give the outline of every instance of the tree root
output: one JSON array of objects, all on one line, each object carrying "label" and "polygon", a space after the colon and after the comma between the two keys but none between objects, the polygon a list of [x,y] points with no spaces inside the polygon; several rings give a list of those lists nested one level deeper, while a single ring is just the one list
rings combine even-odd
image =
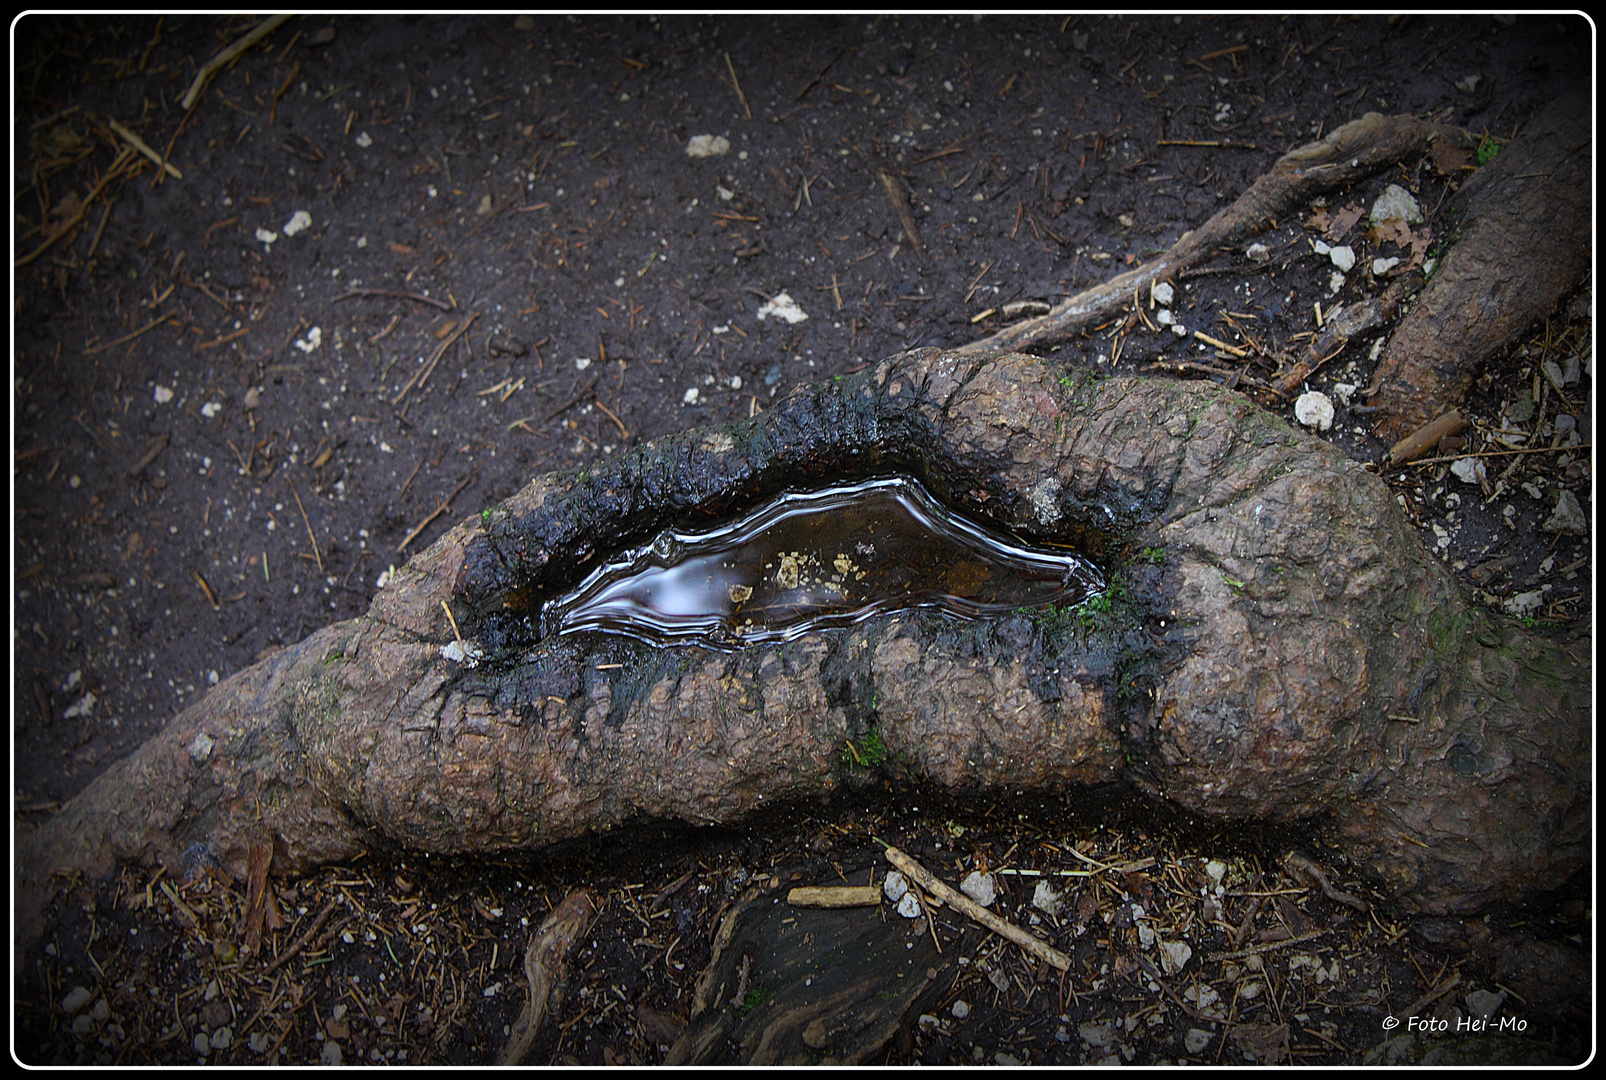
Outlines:
[{"label": "tree root", "polygon": [[1236,201],[1213,216],[1199,229],[1185,233],[1163,256],[1055,305],[1049,313],[1011,325],[981,340],[961,346],[961,352],[985,352],[1038,348],[1064,342],[1117,314],[1150,287],[1222,251],[1237,247],[1309,203],[1314,197],[1338,189],[1387,166],[1427,153],[1436,139],[1471,148],[1477,144],[1464,130],[1404,115],[1392,117],[1369,113],[1336,129],[1325,138],[1287,152]]},{"label": "tree root", "polygon": [[[499,506],[460,524],[393,576],[365,616],[332,626],[221,683],[129,758],[113,766],[22,844],[17,911],[24,940],[39,927],[54,869],[106,876],[120,860],[221,865],[245,880],[252,845],[272,844],[274,871],[288,874],[385,846],[450,855],[531,848],[644,819],[729,823],[758,808],[877,779],[843,752],[873,728],[887,749],[886,767],[940,789],[1052,789],[1124,779],[1197,815],[1236,820],[1327,821],[1359,871],[1407,906],[1430,912],[1469,912],[1561,884],[1589,855],[1589,643],[1549,639],[1476,609],[1423,547],[1389,491],[1359,464],[1220,387],[1125,378],[1061,380],[1039,359],[923,351],[892,357],[860,376],[798,391],[752,421],[673,435],[582,470],[543,476]],[[948,505],[1034,541],[1081,545],[1117,583],[1099,608],[961,622],[917,610],[736,652],[654,646],[593,632],[540,640],[531,620],[543,599],[571,586],[598,555],[682,527],[733,515],[800,483],[859,479],[907,472]]]}]

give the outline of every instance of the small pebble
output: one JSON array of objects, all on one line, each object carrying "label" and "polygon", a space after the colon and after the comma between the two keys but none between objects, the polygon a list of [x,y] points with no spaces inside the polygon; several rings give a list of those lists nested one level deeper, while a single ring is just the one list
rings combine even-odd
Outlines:
[{"label": "small pebble", "polygon": [[989,907],[996,898],[996,886],[992,875],[973,871],[961,882],[960,888],[963,893],[982,907]]}]

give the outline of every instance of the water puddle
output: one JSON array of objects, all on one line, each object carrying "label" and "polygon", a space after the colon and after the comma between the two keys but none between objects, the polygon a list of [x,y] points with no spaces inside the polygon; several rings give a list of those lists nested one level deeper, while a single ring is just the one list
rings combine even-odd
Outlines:
[{"label": "water puddle", "polygon": [[849,625],[886,612],[929,607],[963,619],[1077,603],[1103,588],[1103,580],[1091,561],[1072,551],[1031,548],[943,508],[913,479],[895,477],[780,497],[737,522],[705,532],[664,531],[651,543],[626,552],[594,571],[574,590],[545,604],[541,614],[541,637],[591,630],[621,633],[656,644],[691,643],[720,648],[788,640],[819,629]]}]

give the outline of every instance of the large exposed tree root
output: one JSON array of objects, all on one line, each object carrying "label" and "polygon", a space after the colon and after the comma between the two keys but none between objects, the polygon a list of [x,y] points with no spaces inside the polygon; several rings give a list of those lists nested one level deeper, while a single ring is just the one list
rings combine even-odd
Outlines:
[{"label": "large exposed tree root", "polygon": [[1504,349],[1575,287],[1589,268],[1592,251],[1591,215],[1593,198],[1591,144],[1593,93],[1583,82],[1551,104],[1489,164],[1479,169],[1458,196],[1466,223],[1419,300],[1390,337],[1374,377],[1372,402],[1386,413],[1378,432],[1388,442],[1405,436],[1460,402],[1484,362]]},{"label": "large exposed tree root", "polygon": [[[1122,378],[1062,380],[1034,357],[921,351],[891,358],[859,377],[799,391],[752,421],[657,439],[620,458],[540,478],[498,507],[459,525],[393,577],[364,616],[331,627],[222,683],[128,759],[112,767],[26,842],[19,862],[23,927],[40,916],[53,868],[105,875],[118,860],[159,861],[175,869],[213,861],[244,877],[252,844],[273,844],[275,871],[292,873],[384,845],[445,854],[527,849],[646,818],[729,823],[758,808],[868,779],[843,748],[876,729],[895,768],[941,789],[1052,788],[1125,779],[1194,813],[1223,819],[1326,820],[1358,868],[1408,906],[1431,912],[1466,912],[1559,884],[1586,861],[1589,835],[1589,671],[1587,642],[1555,641],[1494,618],[1466,601],[1376,478],[1335,450],[1219,387]],[[908,472],[951,506],[1037,541],[1084,544],[1118,583],[1105,603],[1080,612],[960,622],[929,613],[891,614],[780,644],[722,652],[587,633],[537,641],[526,615],[612,548],[742,511],[788,486]],[[456,661],[460,630],[478,664]]]}]

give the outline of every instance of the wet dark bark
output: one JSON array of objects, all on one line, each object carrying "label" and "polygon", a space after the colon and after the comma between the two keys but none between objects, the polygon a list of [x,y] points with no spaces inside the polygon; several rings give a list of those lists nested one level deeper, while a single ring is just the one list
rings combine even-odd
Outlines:
[{"label": "wet dark bark", "polygon": [[1584,82],[1551,104],[1489,164],[1479,169],[1459,196],[1466,224],[1412,311],[1402,320],[1379,360],[1372,402],[1386,410],[1378,434],[1388,442],[1405,436],[1460,401],[1484,362],[1507,347],[1576,286],[1590,266],[1593,183],[1591,153],[1593,94]]},{"label": "wet dark bark", "polygon": [[[1475,609],[1422,547],[1388,490],[1361,466],[1222,388],[1125,378],[1060,380],[1042,361],[1021,355],[981,356],[925,351],[890,358],[862,376],[799,392],[752,421],[658,439],[619,459],[538,479],[499,507],[462,523],[395,575],[364,616],[332,627],[221,684],[133,756],[110,769],[24,845],[18,913],[37,918],[50,867],[107,873],[117,860],[216,861],[243,876],[251,843],[274,842],[276,872],[293,872],[385,845],[445,854],[527,849],[648,818],[729,823],[760,807],[874,778],[843,751],[874,728],[889,752],[887,766],[942,789],[1058,788],[1125,779],[1190,811],[1222,819],[1327,820],[1357,866],[1407,905],[1431,912],[1468,911],[1558,884],[1587,858],[1590,694],[1587,643],[1548,640]],[[1034,540],[1083,543],[1118,581],[1108,610],[955,622],[933,614],[897,613],[776,645],[721,652],[588,634],[538,641],[527,618],[541,598],[573,584],[606,549],[744,510],[787,486],[907,471],[956,508]],[[446,658],[458,630],[484,654],[475,667]]]}]

